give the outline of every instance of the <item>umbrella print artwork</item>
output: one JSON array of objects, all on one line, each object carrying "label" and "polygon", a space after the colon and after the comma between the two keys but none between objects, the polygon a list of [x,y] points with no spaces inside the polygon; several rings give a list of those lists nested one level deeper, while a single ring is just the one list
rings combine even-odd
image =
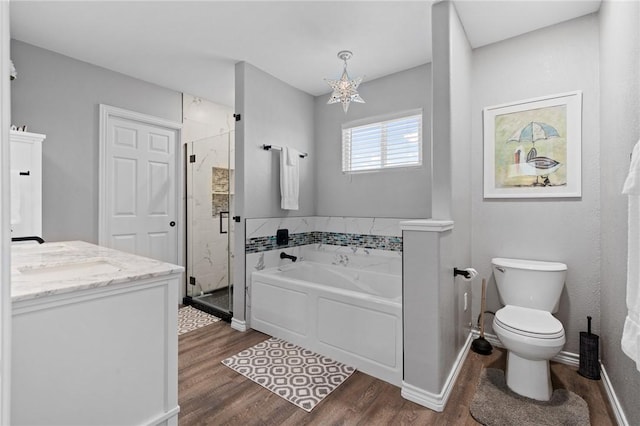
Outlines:
[{"label": "umbrella print artwork", "polygon": [[501,158],[503,187],[540,187],[566,185],[566,173],[557,174],[563,167],[566,156],[566,140],[563,136],[565,129],[564,110],[552,107],[535,110],[529,110],[497,117],[499,124],[496,129],[500,131],[500,137],[495,140],[504,142],[503,149],[495,151]]},{"label": "umbrella print artwork", "polygon": [[531,121],[512,135],[508,140],[508,142],[514,141],[519,142],[530,142],[534,143],[538,140],[543,139],[548,139],[552,137],[558,137],[560,136],[557,130],[549,124]]},{"label": "umbrella print artwork", "polygon": [[582,92],[577,91],[568,93],[536,97],[483,108],[483,198],[548,198],[581,197],[581,182],[582,160],[581,154],[582,134]]},{"label": "umbrella print artwork", "polygon": [[[544,156],[538,156],[535,146],[536,141],[559,137],[558,131],[552,126],[546,123],[531,121],[512,135],[506,142],[529,142],[533,145],[527,154],[525,162],[523,153],[521,148],[516,149],[514,156],[514,164],[510,167],[509,176],[536,176],[536,181],[532,184],[535,186],[546,186],[550,184],[549,175],[557,170],[562,165],[557,161]],[[543,178],[543,182],[538,181],[541,176]]]}]

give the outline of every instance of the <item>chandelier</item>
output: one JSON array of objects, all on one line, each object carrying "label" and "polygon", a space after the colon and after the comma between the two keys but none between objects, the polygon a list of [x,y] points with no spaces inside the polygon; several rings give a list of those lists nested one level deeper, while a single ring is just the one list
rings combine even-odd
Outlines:
[{"label": "chandelier", "polygon": [[343,73],[339,80],[332,80],[324,79],[333,90],[327,104],[331,104],[341,102],[345,113],[347,113],[349,106],[351,102],[365,103],[356,90],[362,81],[363,77],[359,77],[351,80],[347,72],[347,62],[353,55],[351,51],[345,51],[340,51],[337,55],[340,59],[344,61]]}]

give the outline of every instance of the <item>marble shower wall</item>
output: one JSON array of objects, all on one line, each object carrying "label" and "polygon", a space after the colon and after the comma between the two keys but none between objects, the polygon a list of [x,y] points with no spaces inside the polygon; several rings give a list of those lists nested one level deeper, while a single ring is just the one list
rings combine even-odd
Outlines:
[{"label": "marble shower wall", "polygon": [[[187,144],[187,155],[195,155],[196,162],[187,166],[187,193],[189,230],[187,274],[196,278],[196,286],[191,288],[194,296],[227,287],[233,281],[233,271],[229,269],[228,253],[233,253],[233,238],[234,222],[227,218],[233,216],[234,195],[229,193],[234,184],[234,172],[233,163],[229,164],[229,159],[234,157],[233,131],[194,141]],[[223,215],[222,228],[226,233],[220,233],[221,220],[219,215],[221,211],[230,212]]]}]

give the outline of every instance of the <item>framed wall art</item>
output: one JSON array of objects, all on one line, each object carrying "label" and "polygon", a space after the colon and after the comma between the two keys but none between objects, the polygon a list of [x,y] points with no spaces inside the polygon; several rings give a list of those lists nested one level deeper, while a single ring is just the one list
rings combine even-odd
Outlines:
[{"label": "framed wall art", "polygon": [[581,149],[582,91],[553,95],[484,108],[483,112],[484,128],[484,198],[524,198],[581,197]]}]

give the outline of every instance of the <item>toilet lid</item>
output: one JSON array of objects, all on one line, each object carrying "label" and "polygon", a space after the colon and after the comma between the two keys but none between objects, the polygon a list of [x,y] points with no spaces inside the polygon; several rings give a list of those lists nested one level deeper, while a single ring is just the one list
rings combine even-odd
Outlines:
[{"label": "toilet lid", "polygon": [[561,322],[556,319],[550,312],[527,308],[508,305],[497,311],[495,315],[495,320],[501,326],[516,333],[541,338],[554,338],[562,336],[565,333]]}]

